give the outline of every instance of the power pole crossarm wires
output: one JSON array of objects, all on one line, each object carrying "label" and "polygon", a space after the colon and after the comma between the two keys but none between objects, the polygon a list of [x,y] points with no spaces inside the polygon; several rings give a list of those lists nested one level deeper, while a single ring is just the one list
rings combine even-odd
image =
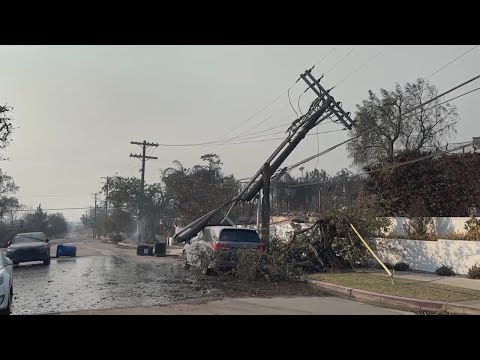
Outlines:
[{"label": "power pole crossarm wires", "polygon": [[[295,128],[295,132],[287,142],[282,143],[278,149],[274,152],[274,156],[278,155],[274,161],[271,156],[267,162],[270,164],[270,174],[275,173],[290,154],[303,139],[307,133],[325,119],[331,116],[336,116],[337,120],[350,130],[354,124],[349,114],[344,111],[338,102],[336,102],[329,92],[322,87],[319,80],[315,79],[311,73],[311,69],[304,72],[306,73],[300,75],[300,78],[304,80],[307,84],[319,97],[313,102],[308,114],[304,118],[300,118],[298,124]],[[251,201],[263,186],[263,176],[241,197],[242,201]],[[251,182],[255,181],[259,174],[259,171]],[[323,116],[326,112],[327,116]]]},{"label": "power pole crossarm wires", "polygon": [[[150,143],[144,140],[143,142],[139,142],[131,141],[131,144],[138,145],[142,146],[142,154],[130,154],[130,157],[138,158],[142,159],[142,168],[140,169],[141,173],[141,188],[140,197],[139,218],[140,223],[143,217],[144,193],[145,177],[145,164],[146,160],[151,159],[158,159],[158,157],[148,156],[146,154],[146,147],[158,147],[158,143]],[[138,238],[138,242],[144,238],[139,234]],[[143,225],[140,231],[143,235]]]},{"label": "power pole crossarm wires", "polygon": [[[309,131],[326,119],[334,116],[338,119],[332,122],[340,122],[346,129],[351,129],[354,123],[349,114],[343,110],[340,103],[335,101],[333,97],[320,84],[320,80],[315,79],[311,73],[311,69],[306,71],[300,76],[307,84],[318,96],[311,106],[307,114],[302,116],[294,121],[294,125],[290,127],[289,135],[277,148],[264,163],[264,164],[251,179],[244,189],[233,199],[212,212],[220,211],[224,206],[231,205],[226,213],[222,222],[228,219],[228,215],[236,204],[240,201],[248,202],[255,198],[263,187],[262,225],[268,225],[267,215],[269,218],[269,181],[272,175],[275,174],[285,160],[305,137]],[[181,241],[187,240],[193,236],[205,226],[212,215],[210,213],[183,228],[175,237]],[[262,237],[268,242],[268,226],[263,226]]]}]

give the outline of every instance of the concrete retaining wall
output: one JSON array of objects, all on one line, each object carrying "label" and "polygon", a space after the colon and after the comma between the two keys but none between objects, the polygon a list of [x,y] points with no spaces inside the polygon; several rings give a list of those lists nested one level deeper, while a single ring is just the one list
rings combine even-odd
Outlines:
[{"label": "concrete retaining wall", "polygon": [[377,246],[377,253],[382,260],[394,264],[401,261],[410,265],[411,269],[430,272],[443,265],[451,266],[456,274],[467,274],[469,268],[476,264],[480,264],[480,241],[446,240],[440,239],[436,241],[425,241],[415,240],[377,238],[373,240]]},{"label": "concrete retaining wall", "polygon": [[[453,231],[464,233],[465,231],[465,223],[470,217],[434,217],[434,223],[433,228],[430,230],[441,236]],[[385,234],[394,234],[403,236],[407,235],[408,223],[408,218],[404,217],[390,217],[391,225],[389,229]]]}]

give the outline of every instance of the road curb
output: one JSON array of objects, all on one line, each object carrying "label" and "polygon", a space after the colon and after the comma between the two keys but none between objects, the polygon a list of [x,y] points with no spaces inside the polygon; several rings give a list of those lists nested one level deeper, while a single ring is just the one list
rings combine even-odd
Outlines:
[{"label": "road curb", "polygon": [[416,299],[376,293],[363,290],[355,289],[330,283],[308,279],[307,282],[328,293],[344,298],[361,302],[404,310],[408,310],[418,312],[424,312],[443,313],[469,315],[480,315],[480,309],[454,304],[444,302]]}]

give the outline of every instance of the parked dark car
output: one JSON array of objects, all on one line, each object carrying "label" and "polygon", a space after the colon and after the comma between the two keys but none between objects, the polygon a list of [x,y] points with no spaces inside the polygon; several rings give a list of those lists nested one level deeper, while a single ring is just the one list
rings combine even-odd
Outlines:
[{"label": "parked dark car", "polygon": [[43,261],[44,265],[50,265],[50,247],[49,240],[43,232],[32,232],[30,233],[21,233],[16,235],[11,242],[9,242],[6,252],[6,256],[11,259],[14,265],[18,265],[19,263],[26,262]]}]

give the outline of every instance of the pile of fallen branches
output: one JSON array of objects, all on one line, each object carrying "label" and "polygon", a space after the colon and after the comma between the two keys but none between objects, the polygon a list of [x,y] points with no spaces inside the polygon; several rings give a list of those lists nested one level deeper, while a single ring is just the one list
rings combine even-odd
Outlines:
[{"label": "pile of fallen branches", "polygon": [[238,264],[233,273],[238,277],[246,280],[263,279],[276,281],[296,279],[306,272],[329,272],[366,266],[372,259],[371,255],[363,244],[353,232],[350,226],[350,221],[366,237],[373,235],[388,225],[388,221],[376,216],[374,199],[369,197],[359,197],[352,207],[333,210],[304,228],[292,223],[295,229],[293,235],[287,241],[276,238],[271,240],[267,245],[265,253],[261,254],[255,251],[248,250],[240,251],[238,255]]}]

